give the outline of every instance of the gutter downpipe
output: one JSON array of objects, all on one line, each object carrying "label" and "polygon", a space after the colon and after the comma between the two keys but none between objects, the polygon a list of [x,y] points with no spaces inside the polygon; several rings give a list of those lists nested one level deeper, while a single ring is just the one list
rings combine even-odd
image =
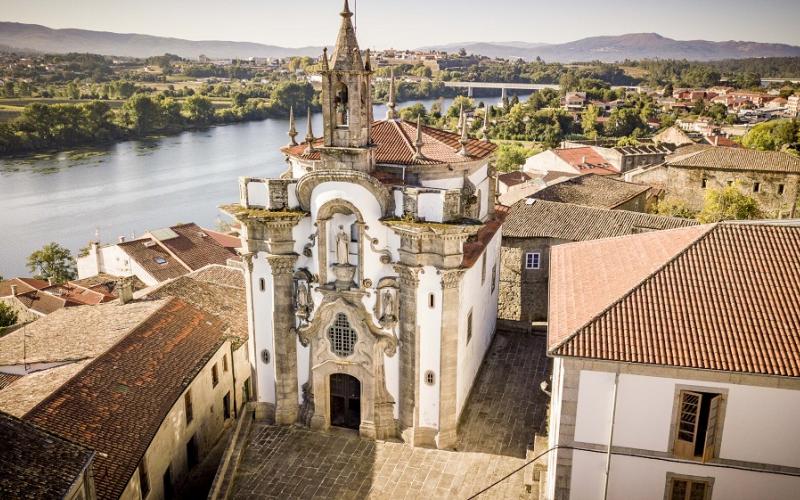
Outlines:
[{"label": "gutter downpipe", "polygon": [[607,500],[608,496],[608,483],[609,481],[612,451],[612,446],[614,431],[614,424],[617,400],[617,394],[619,378],[619,371],[616,371],[615,376],[612,399],[612,405],[611,418],[608,443],[606,456],[605,475],[605,479],[603,491],[603,499]]}]

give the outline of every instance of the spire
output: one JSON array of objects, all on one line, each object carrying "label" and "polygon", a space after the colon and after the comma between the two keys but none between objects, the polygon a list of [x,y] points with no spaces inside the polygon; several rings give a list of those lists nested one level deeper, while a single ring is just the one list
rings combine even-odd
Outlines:
[{"label": "spire", "polygon": [[342,20],[335,48],[334,48],[332,57],[334,70],[351,71],[363,71],[364,67],[355,33],[351,19],[353,15],[349,8],[348,0],[345,0],[343,10],[341,13]]},{"label": "spire", "polygon": [[325,72],[329,71],[329,62],[328,58],[327,47],[323,47],[323,54],[321,64],[322,62],[322,71]]},{"label": "spire", "polygon": [[289,127],[288,135],[290,138],[290,146],[297,146],[296,137],[298,133],[295,126],[295,121],[293,109],[293,106],[290,106]]},{"label": "spire", "polygon": [[311,108],[309,105],[307,116],[307,131],[305,139],[307,146],[306,151],[305,149],[305,154],[308,154],[314,151],[313,143],[315,138],[314,137],[312,125],[312,117]]},{"label": "spire", "polygon": [[487,104],[485,108],[485,113],[483,126],[483,130],[484,140],[488,142],[489,141],[488,134],[489,122],[491,111],[491,106]]},{"label": "spire", "polygon": [[463,156],[468,156],[467,145],[469,141],[467,130],[467,120],[464,114],[463,109],[463,104],[462,104],[460,121],[461,123],[461,137],[459,141],[461,148],[458,153]]},{"label": "spire", "polygon": [[397,120],[397,114],[395,109],[396,105],[395,98],[395,81],[394,70],[392,67],[391,71],[389,93],[387,104],[387,111],[386,120]]},{"label": "spire", "polygon": [[416,139],[414,144],[415,152],[413,158],[415,160],[423,159],[425,157],[422,153],[421,149],[423,145],[421,123],[421,117],[419,114],[417,118],[416,135]]}]

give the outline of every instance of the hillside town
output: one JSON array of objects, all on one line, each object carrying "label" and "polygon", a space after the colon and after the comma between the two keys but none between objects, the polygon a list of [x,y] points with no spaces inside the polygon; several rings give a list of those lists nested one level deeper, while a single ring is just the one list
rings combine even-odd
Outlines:
[{"label": "hillside town", "polygon": [[[290,100],[279,176],[241,176],[229,186],[239,195],[217,207],[224,221],[213,228],[187,221],[104,242],[97,236],[76,257],[55,242],[29,256],[30,275],[0,278],[0,499],[348,498],[659,499],[678,500],[797,499],[800,483],[800,82],[778,82],[754,91],[721,84],[683,88],[558,81],[558,89],[537,87],[526,101],[495,81],[502,98],[496,106],[481,102],[480,87],[456,89],[451,107],[400,106],[400,85],[418,85],[444,70],[458,74],[472,56],[433,50],[361,50],[350,3],[344,0],[334,44],[290,76],[314,87],[313,104]],[[285,72],[287,61],[258,58],[237,61],[200,56],[202,67],[245,67],[264,72]],[[151,62],[158,72],[189,63],[177,58]],[[373,106],[379,84],[386,114],[378,117]],[[322,111],[322,129],[315,128],[312,108]],[[212,85],[236,83],[216,76]],[[3,87],[18,92],[18,80]]]}]

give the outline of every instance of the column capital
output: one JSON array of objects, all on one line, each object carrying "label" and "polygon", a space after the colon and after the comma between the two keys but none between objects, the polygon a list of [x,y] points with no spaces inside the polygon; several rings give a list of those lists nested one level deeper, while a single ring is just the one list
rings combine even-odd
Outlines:
[{"label": "column capital", "polygon": [[294,273],[294,267],[298,257],[296,254],[289,254],[285,255],[269,255],[266,257],[270,265],[273,276],[290,275]]},{"label": "column capital", "polygon": [[398,277],[401,282],[409,284],[418,285],[419,281],[419,274],[423,271],[421,267],[405,265],[406,264],[395,264],[394,267],[395,271],[398,273]]},{"label": "column capital", "polygon": [[440,270],[439,273],[441,277],[441,285],[443,289],[449,289],[456,288],[461,284],[461,279],[465,273],[465,270],[461,269],[449,269],[447,270]]}]

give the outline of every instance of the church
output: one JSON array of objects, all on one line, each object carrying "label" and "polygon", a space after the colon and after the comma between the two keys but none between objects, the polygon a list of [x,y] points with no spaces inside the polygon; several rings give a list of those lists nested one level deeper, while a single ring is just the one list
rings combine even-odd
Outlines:
[{"label": "church", "polygon": [[469,137],[463,113],[458,133],[400,120],[394,101],[394,80],[384,120],[373,119],[370,52],[360,50],[346,0],[335,48],[321,58],[323,130],[318,138],[310,125],[301,143],[292,117],[288,145],[282,149],[289,168],[278,178],[240,178],[240,203],[222,208],[240,222],[249,316],[249,353],[257,418],[272,419],[279,425],[303,424],[322,431],[334,426],[356,429],[363,437],[375,439],[400,438],[413,445],[451,448],[456,444],[458,420],[495,331],[502,215],[494,211],[495,185],[490,161],[496,148],[490,142]]}]

